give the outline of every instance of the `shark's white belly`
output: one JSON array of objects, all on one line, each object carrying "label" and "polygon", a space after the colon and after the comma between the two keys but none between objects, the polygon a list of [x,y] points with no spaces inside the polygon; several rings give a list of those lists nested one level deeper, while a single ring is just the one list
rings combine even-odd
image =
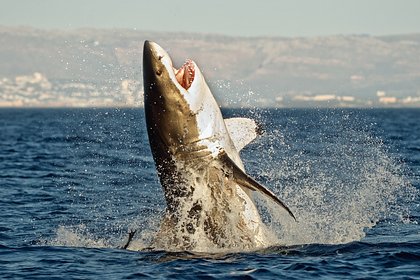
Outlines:
[{"label": "shark's white belly", "polygon": [[243,218],[247,228],[254,234],[254,242],[256,247],[264,247],[268,245],[267,235],[259,214],[257,209],[254,203],[249,196],[245,193],[241,187],[237,186],[237,194],[244,202]]}]

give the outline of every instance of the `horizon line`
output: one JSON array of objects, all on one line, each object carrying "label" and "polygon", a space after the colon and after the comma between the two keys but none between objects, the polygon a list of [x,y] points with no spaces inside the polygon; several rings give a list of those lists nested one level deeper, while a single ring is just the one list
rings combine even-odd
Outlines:
[{"label": "horizon line", "polygon": [[333,33],[329,34],[309,35],[293,35],[295,36],[285,35],[236,35],[211,32],[180,31],[171,31],[151,30],[135,28],[125,27],[92,27],[88,26],[70,27],[43,27],[27,25],[12,25],[0,24],[0,29],[4,28],[15,29],[31,29],[39,31],[60,31],[71,32],[83,30],[119,31],[117,30],[125,31],[129,31],[136,32],[170,34],[187,34],[204,36],[213,36],[235,38],[245,38],[249,39],[256,38],[311,38],[334,37],[346,36],[365,37],[388,37],[401,36],[420,35],[420,31],[412,32],[393,33],[383,34],[357,33]]}]

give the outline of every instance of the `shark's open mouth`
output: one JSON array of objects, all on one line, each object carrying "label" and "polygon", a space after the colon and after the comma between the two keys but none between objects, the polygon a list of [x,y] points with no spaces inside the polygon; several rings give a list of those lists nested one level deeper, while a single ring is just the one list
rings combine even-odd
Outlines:
[{"label": "shark's open mouth", "polygon": [[177,70],[175,68],[175,75],[177,80],[181,86],[187,90],[191,85],[194,79],[195,73],[194,64],[192,60],[188,59],[187,59],[185,63]]}]

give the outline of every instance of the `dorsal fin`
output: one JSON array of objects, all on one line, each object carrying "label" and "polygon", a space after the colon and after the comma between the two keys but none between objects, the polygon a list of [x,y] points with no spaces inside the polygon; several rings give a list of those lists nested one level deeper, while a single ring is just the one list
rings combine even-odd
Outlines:
[{"label": "dorsal fin", "polygon": [[296,222],[296,218],[289,208],[289,207],[284,204],[275,194],[259,183],[252,178],[239,168],[232,159],[230,159],[228,155],[224,151],[219,154],[219,157],[225,165],[232,169],[234,181],[242,187],[253,191],[257,191],[263,194],[275,202],[287,211],[291,217],[293,217]]},{"label": "dorsal fin", "polygon": [[228,131],[233,142],[238,152],[252,141],[259,135],[257,132],[259,129],[259,127],[255,121],[251,119],[247,118],[230,118],[224,120]]}]

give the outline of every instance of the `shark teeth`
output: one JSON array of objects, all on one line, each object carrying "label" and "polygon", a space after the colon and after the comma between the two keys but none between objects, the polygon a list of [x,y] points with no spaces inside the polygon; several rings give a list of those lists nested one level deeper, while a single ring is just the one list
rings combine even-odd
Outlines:
[{"label": "shark teeth", "polygon": [[194,64],[192,60],[188,59],[187,59],[183,65],[177,70],[175,70],[175,75],[177,80],[181,86],[187,90],[189,89],[194,79],[195,73]]}]

